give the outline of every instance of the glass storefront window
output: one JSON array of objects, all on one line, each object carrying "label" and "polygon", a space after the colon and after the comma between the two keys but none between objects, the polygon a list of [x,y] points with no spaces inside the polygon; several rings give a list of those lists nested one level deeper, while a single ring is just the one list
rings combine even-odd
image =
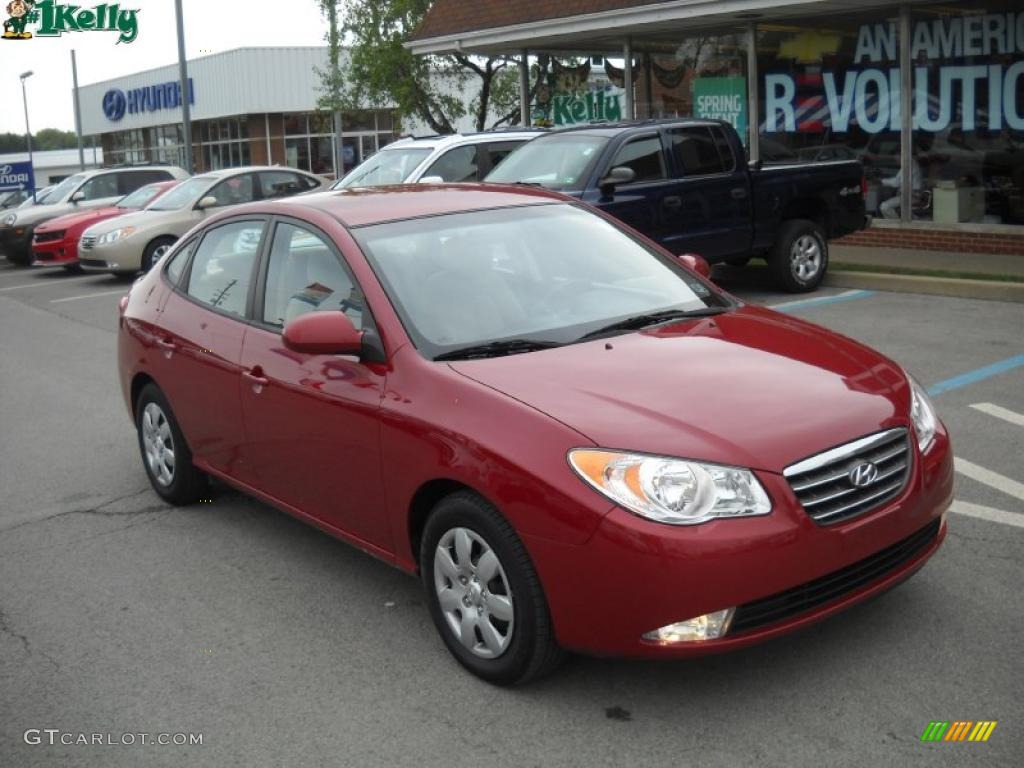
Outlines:
[{"label": "glass storefront window", "polygon": [[307,114],[285,114],[283,117],[285,135],[304,135],[309,134]]},{"label": "glass storefront window", "polygon": [[300,138],[289,138],[285,140],[285,144],[286,166],[307,170],[310,168],[309,140],[305,137]]}]

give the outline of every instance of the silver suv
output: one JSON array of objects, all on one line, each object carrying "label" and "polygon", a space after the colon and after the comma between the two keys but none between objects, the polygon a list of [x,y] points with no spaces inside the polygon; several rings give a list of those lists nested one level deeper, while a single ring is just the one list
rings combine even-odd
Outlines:
[{"label": "silver suv", "polygon": [[401,139],[383,148],[332,185],[331,189],[379,186],[393,184],[425,182],[479,182],[510,153],[519,146],[543,133],[544,129],[519,129]]},{"label": "silver suv", "polygon": [[147,184],[160,181],[187,179],[190,175],[180,167],[153,165],[103,168],[77,173],[63,180],[43,197],[38,197],[35,205],[0,214],[0,252],[6,253],[8,260],[16,264],[29,265],[32,259],[31,245],[35,226],[64,214],[112,205],[121,198]]}]

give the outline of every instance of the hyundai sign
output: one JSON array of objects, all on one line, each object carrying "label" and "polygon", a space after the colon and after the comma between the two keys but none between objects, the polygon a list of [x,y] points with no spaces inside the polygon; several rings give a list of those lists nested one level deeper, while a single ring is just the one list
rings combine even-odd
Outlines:
[{"label": "hyundai sign", "polygon": [[7,164],[0,164],[0,192],[31,190],[35,189],[33,167],[31,162],[18,162]]},{"label": "hyundai sign", "polygon": [[[182,104],[180,83],[176,80],[159,84],[125,91],[116,88],[108,89],[102,99],[102,110],[109,121],[116,122],[122,119],[126,113],[133,114],[178,108]],[[189,104],[195,104],[193,80],[189,77]]]}]

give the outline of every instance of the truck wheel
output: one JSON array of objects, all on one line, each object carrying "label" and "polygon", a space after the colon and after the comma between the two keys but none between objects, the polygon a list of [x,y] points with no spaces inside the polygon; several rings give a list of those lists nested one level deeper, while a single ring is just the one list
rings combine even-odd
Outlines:
[{"label": "truck wheel", "polygon": [[795,293],[812,291],[820,285],[826,273],[828,262],[828,244],[824,231],[820,225],[812,221],[795,219],[783,223],[769,262],[777,282],[784,290]]}]

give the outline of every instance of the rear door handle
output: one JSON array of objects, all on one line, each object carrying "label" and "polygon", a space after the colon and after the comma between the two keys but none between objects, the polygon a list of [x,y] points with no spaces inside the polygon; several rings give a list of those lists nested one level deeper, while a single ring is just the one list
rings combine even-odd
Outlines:
[{"label": "rear door handle", "polygon": [[665,208],[672,210],[676,210],[682,207],[682,201],[680,196],[665,196],[662,203]]},{"label": "rear door handle", "polygon": [[262,369],[257,367],[251,370],[242,372],[242,376],[250,383],[255,394],[260,394],[264,388],[269,384],[269,380],[262,375]]},{"label": "rear door handle", "polygon": [[742,188],[733,188],[730,193],[732,198],[736,200],[740,200],[745,199],[748,195],[747,189]]},{"label": "rear door handle", "polygon": [[161,348],[167,358],[170,358],[173,353],[177,349],[177,345],[168,339],[161,339],[159,337],[156,341],[157,346]]}]

